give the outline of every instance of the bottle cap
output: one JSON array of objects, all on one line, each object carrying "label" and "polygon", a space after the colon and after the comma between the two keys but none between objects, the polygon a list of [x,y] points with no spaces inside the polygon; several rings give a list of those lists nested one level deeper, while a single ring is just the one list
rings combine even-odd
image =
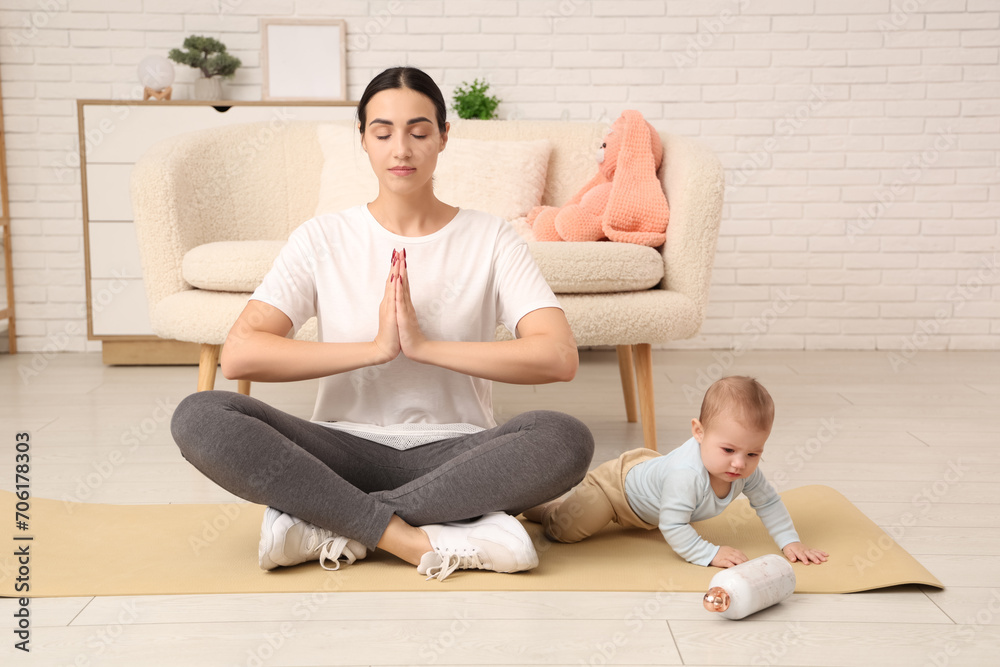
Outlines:
[{"label": "bottle cap", "polygon": [[725,590],[720,587],[713,587],[704,595],[703,604],[706,610],[714,612],[720,612],[725,611],[729,608],[731,600],[729,595]]}]

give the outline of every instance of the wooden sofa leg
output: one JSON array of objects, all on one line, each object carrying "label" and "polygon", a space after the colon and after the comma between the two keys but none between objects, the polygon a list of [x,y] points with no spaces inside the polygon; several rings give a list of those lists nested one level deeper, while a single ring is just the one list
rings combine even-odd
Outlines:
[{"label": "wooden sofa leg", "polygon": [[251,380],[238,380],[238,393],[248,396],[250,395]]},{"label": "wooden sofa leg", "polygon": [[632,348],[628,345],[616,345],[622,388],[624,397],[627,421],[634,424],[638,419],[636,405],[636,386],[633,361]]},{"label": "wooden sofa leg", "polygon": [[652,367],[651,344],[640,344],[633,346],[638,384],[639,402],[645,447],[653,450],[657,450],[656,441],[655,412]]},{"label": "wooden sofa leg", "polygon": [[204,391],[214,389],[215,378],[221,350],[221,345],[201,344],[198,383],[197,391]]}]

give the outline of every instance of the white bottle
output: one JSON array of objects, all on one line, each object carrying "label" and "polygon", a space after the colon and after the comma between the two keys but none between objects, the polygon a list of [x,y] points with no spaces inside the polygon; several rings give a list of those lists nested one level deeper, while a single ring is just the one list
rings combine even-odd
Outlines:
[{"label": "white bottle", "polygon": [[740,619],[790,597],[794,591],[796,583],[795,573],[791,565],[784,557],[774,554],[767,554],[721,571],[712,578],[709,591],[704,596],[703,604],[708,611],[720,612],[723,617],[734,620]]}]

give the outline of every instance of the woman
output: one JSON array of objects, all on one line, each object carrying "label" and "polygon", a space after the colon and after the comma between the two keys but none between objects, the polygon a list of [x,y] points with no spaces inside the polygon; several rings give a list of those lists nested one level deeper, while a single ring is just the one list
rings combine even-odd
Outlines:
[{"label": "woman", "polygon": [[[492,414],[491,381],[530,384],[572,380],[578,365],[577,349],[566,318],[522,241],[506,221],[481,212],[450,206],[434,197],[431,177],[448,137],[444,98],[435,83],[418,68],[402,67],[385,70],[369,83],[358,106],[360,141],[379,180],[379,195],[371,203],[309,220],[296,229],[228,335],[220,362],[226,378],[273,382],[322,378],[312,421],[295,418],[253,398],[229,392],[202,392],[187,397],[175,411],[171,431],[185,458],[220,486],[252,502],[266,505],[259,556],[263,570],[313,559],[352,562],[377,546],[418,567],[420,573],[443,579],[458,567],[510,572],[534,568],[538,559],[528,535],[513,515],[563,494],[585,476],[593,453],[593,437],[577,419],[551,411],[531,411],[497,426]],[[319,325],[319,342],[297,341],[286,337],[315,314]],[[493,339],[498,320],[517,335],[515,340],[498,342]]]}]

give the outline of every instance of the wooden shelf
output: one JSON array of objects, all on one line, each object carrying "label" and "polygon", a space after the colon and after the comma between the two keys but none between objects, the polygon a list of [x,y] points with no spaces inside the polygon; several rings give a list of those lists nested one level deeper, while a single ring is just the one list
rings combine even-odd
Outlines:
[{"label": "wooden shelf", "polygon": [[17,351],[16,336],[16,326],[13,277],[8,187],[2,104],[2,87],[0,87],[0,226],[2,230],[3,260],[6,291],[6,305],[0,312],[0,319],[7,320],[7,335],[8,341],[7,352],[15,355]]},{"label": "wooden shelf", "polygon": [[283,107],[290,106],[357,107],[358,101],[321,101],[311,100],[296,101],[226,100],[164,100],[102,99],[77,99],[78,105],[112,105],[135,106],[208,106],[219,107],[248,106]]}]

